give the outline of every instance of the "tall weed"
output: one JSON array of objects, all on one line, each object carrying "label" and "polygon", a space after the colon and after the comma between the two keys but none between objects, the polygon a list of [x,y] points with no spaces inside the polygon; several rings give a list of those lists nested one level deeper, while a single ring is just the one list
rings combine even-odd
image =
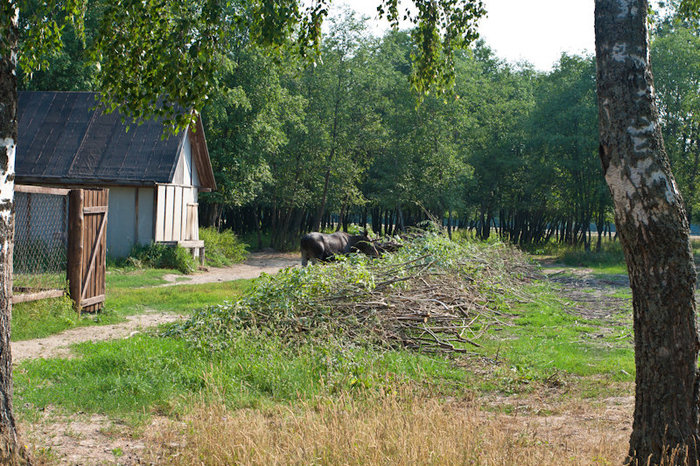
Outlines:
[{"label": "tall weed", "polygon": [[161,243],[152,243],[145,246],[140,245],[134,246],[127,260],[127,264],[139,267],[149,267],[167,269],[175,269],[184,274],[192,274],[197,268],[196,262],[187,249],[177,246],[171,246]]},{"label": "tall weed", "polygon": [[214,227],[199,228],[199,233],[200,239],[204,241],[206,252],[206,263],[211,266],[218,267],[227,266],[236,263],[242,262],[248,257],[248,245],[240,240],[231,230],[225,230],[220,232]]},{"label": "tall weed", "polygon": [[185,418],[185,422],[173,423],[157,432],[147,433],[150,443],[155,444],[153,454],[173,465],[205,464],[210,465],[240,464],[253,465],[283,464],[404,465],[422,464],[549,466],[569,465],[573,466],[621,464],[627,449],[627,423],[609,421],[607,412],[599,414],[607,420],[602,422],[587,409],[588,419],[568,413],[567,419],[575,418],[576,422],[563,423],[560,416],[552,418],[522,414],[513,416],[485,413],[467,403],[442,402],[435,398],[423,399],[399,394],[385,396],[365,402],[349,397],[300,402],[294,407],[280,405],[264,410],[231,410],[221,403],[197,405]]}]

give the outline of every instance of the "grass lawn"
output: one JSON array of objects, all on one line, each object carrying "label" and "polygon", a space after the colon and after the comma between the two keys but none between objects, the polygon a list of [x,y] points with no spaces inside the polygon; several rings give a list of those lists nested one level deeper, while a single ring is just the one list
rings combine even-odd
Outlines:
[{"label": "grass lawn", "polygon": [[166,269],[117,269],[108,271],[107,278],[107,296],[104,310],[98,313],[78,316],[72,308],[72,302],[67,298],[58,298],[18,304],[13,307],[12,341],[17,341],[45,337],[76,326],[105,325],[123,322],[126,316],[141,313],[148,309],[186,314],[194,309],[235,299],[251,285],[252,280],[245,280],[195,285],[176,285],[165,287],[153,287],[167,282],[163,275],[179,272]]},{"label": "grass lawn", "polygon": [[[400,349],[382,348],[338,339],[282,341],[272,329],[245,328],[232,332],[225,348],[215,351],[156,329],[123,340],[76,344],[77,359],[27,360],[14,369],[15,407],[20,423],[36,423],[45,408],[69,417],[78,413],[106,415],[126,424],[135,432],[142,432],[154,414],[188,422],[187,447],[178,447],[172,464],[189,464],[189,454],[213,464],[234,464],[259,447],[242,445],[246,438],[224,447],[220,432],[239,429],[228,424],[239,418],[251,426],[261,423],[261,434],[291,424],[319,423],[307,434],[326,432],[325,428],[348,413],[373,425],[366,432],[378,432],[377,444],[403,434],[424,414],[427,428],[438,421],[440,433],[455,428],[455,462],[492,464],[495,460],[482,457],[484,443],[477,442],[468,457],[464,456],[465,427],[454,423],[464,408],[489,399],[504,400],[482,407],[495,416],[517,412],[519,400],[548,397],[579,407],[587,399],[596,400],[613,396],[629,397],[634,376],[634,357],[630,339],[630,318],[622,311],[610,317],[594,318],[583,313],[550,282],[531,281],[510,298],[499,316],[500,324],[490,326],[479,340],[480,347],[467,346],[470,355],[435,355]],[[250,288],[254,280],[210,284],[161,287],[134,287],[140,283],[158,284],[167,271],[123,271],[109,276],[106,312],[69,325],[104,324],[147,309],[187,313],[194,309],[231,300]],[[343,432],[342,422],[307,458],[326,458],[329,465],[349,432]],[[528,434],[518,434],[518,438],[502,433],[503,444],[489,453],[514,447],[520,453],[528,444],[547,452],[549,447]],[[502,432],[503,425],[496,421],[485,435],[483,419],[476,417],[470,437],[490,441],[491,432]],[[399,445],[418,443],[420,451],[443,451],[432,443],[436,436],[422,436],[423,440],[396,439]],[[493,464],[557,464],[558,452],[552,461],[537,459]],[[347,453],[357,452],[366,440],[354,440]],[[627,299],[626,290],[617,290],[608,295]],[[553,408],[547,404],[537,416],[546,416]],[[390,447],[386,457],[407,449]],[[411,463],[416,457],[407,456],[397,462]],[[234,454],[217,457],[230,447]],[[599,453],[606,459],[618,453]],[[189,426],[201,426],[194,434]],[[423,406],[433,407],[420,415]],[[165,430],[157,435],[167,438]],[[610,263],[595,267],[613,267]]]},{"label": "grass lawn", "polygon": [[[229,408],[259,407],[350,393],[386,393],[406,385],[412,392],[463,398],[488,393],[514,394],[530,392],[538,387],[575,383],[581,386],[572,392],[588,391],[591,396],[617,393],[617,382],[631,382],[634,377],[634,358],[629,338],[620,338],[629,332],[629,323],[609,322],[584,318],[571,313],[566,302],[557,296],[549,284],[535,283],[525,290],[536,299],[528,303],[517,303],[510,309],[511,317],[502,317],[508,325],[491,329],[478,348],[470,348],[481,357],[427,355],[405,350],[384,350],[372,347],[343,346],[332,340],[289,347],[269,335],[250,330],[238,332],[225,350],[217,352],[194,348],[183,340],[153,335],[141,335],[126,340],[80,344],[76,348],[81,358],[28,361],[16,369],[15,390],[25,416],[50,404],[71,413],[79,411],[101,413],[137,420],[156,412],[175,415],[195,400],[224,393]],[[141,307],[181,312],[211,302],[218,303],[244,290],[251,282],[232,282],[227,284],[176,286],[152,289],[118,290],[112,293],[111,304],[120,316]],[[601,384],[602,379],[613,384]]]}]

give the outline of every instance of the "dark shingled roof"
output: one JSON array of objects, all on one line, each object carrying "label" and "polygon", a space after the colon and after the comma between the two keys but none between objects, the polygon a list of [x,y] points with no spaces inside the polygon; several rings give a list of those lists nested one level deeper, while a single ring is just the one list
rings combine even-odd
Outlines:
[{"label": "dark shingled roof", "polygon": [[[147,185],[172,182],[181,149],[187,132],[183,131],[178,135],[162,140],[163,124],[156,120],[146,121],[140,125],[131,123],[128,130],[118,113],[104,114],[97,107],[97,94],[90,92],[20,92],[18,111],[18,141],[16,153],[16,182],[36,182],[56,184]],[[196,133],[189,132],[192,139],[193,155],[202,188],[216,189],[200,122]]]}]

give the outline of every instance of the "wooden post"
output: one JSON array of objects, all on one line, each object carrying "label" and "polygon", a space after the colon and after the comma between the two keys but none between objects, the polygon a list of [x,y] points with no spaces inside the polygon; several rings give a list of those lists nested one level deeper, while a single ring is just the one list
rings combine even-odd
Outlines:
[{"label": "wooden post", "polygon": [[83,189],[70,190],[69,201],[69,228],[67,268],[67,276],[69,283],[69,290],[71,298],[74,302],[74,307],[79,313],[81,309],[82,283],[83,270],[82,272],[83,240],[83,226],[84,222],[83,203]]}]

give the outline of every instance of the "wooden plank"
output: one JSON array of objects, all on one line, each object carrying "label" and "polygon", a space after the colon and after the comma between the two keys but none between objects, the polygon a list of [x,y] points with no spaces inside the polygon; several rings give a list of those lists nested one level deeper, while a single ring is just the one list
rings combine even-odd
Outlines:
[{"label": "wooden plank", "polygon": [[80,312],[80,298],[82,295],[82,287],[83,243],[84,224],[83,205],[84,197],[83,190],[78,189],[70,191],[69,200],[69,227],[67,276],[69,283],[69,289],[70,295],[74,302],[75,309]]},{"label": "wooden plank", "polygon": [[170,241],[174,240],[172,229],[174,208],[174,189],[167,185],[165,188],[164,221],[164,234],[162,239],[166,241]]},{"label": "wooden plank", "polygon": [[186,240],[198,240],[198,203],[191,203],[187,205],[187,222],[186,220],[187,230],[188,234],[187,235]]},{"label": "wooden plank", "polygon": [[[106,294],[106,262],[107,240],[107,235],[106,230],[102,239],[101,246],[100,264],[99,285],[96,295],[102,294]],[[104,189],[102,196],[102,200],[105,206],[108,206],[109,190]],[[104,215],[108,215],[107,213]]]},{"label": "wooden plank", "polygon": [[158,228],[159,222],[159,214],[160,210],[158,201],[159,199],[160,186],[156,186],[153,191],[153,201],[152,214],[151,216],[153,220],[152,227],[153,236],[152,237],[152,241],[155,242],[159,240]]},{"label": "wooden plank", "polygon": [[93,297],[83,299],[80,304],[84,307],[94,306],[94,305],[105,302],[106,296],[105,294],[101,294]]},{"label": "wooden plank", "polygon": [[187,248],[197,248],[204,247],[204,241],[202,240],[190,240],[186,241],[180,241],[176,242],[176,244],[182,247]]},{"label": "wooden plank", "polygon": [[187,228],[187,200],[189,196],[189,188],[182,188],[182,195],[180,199],[180,240],[185,240],[190,239]]},{"label": "wooden plank", "polygon": [[87,274],[83,282],[83,290],[80,296],[82,301],[85,298],[93,271],[95,267],[95,261],[102,242],[102,236],[106,231],[105,227],[107,222],[107,212],[102,217],[99,228],[96,233],[87,267]]},{"label": "wooden plank", "polygon": [[51,188],[38,186],[20,185],[15,185],[14,191],[17,192],[27,193],[34,194],[45,194],[66,196],[72,191],[68,189],[55,188]]},{"label": "wooden plank", "polygon": [[182,219],[183,197],[183,188],[174,188],[175,194],[174,202],[173,207],[173,221],[172,240],[179,240],[183,239],[182,234]]},{"label": "wooden plank", "polygon": [[13,304],[51,298],[60,297],[64,295],[64,290],[56,289],[58,290],[47,290],[39,292],[15,294],[12,299]]},{"label": "wooden plank", "polygon": [[99,206],[84,207],[84,211],[83,209],[84,214],[91,214],[106,213],[108,210],[108,206],[104,205],[97,205]]}]

